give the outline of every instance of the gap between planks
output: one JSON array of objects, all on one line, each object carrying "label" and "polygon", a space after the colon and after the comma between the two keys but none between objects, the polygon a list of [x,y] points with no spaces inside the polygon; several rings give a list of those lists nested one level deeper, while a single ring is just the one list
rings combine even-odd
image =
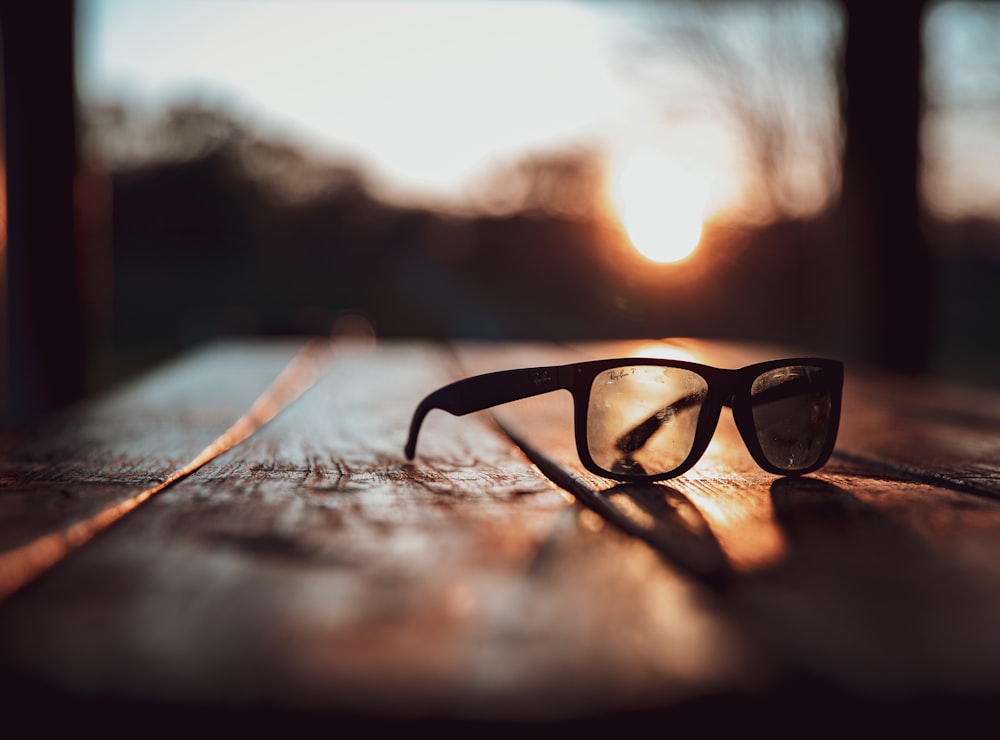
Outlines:
[{"label": "gap between planks", "polygon": [[36,579],[70,553],[80,547],[155,495],[188,476],[212,460],[248,439],[315,384],[328,365],[334,344],[325,340],[313,340],[306,343],[243,415],[188,462],[175,470],[160,482],[63,529],[41,537],[0,555],[0,602]]}]

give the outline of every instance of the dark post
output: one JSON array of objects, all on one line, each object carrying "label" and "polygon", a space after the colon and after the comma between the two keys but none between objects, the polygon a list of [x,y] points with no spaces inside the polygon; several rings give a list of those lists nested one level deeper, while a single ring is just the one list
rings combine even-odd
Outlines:
[{"label": "dark post", "polygon": [[77,160],[74,69],[74,4],[69,0],[41,3],[0,0],[0,32],[3,46],[4,124],[7,178],[8,394],[5,416],[8,421],[23,420],[63,406],[79,398],[85,390],[86,340],[81,260],[75,232],[73,189]]},{"label": "dark post", "polygon": [[934,290],[930,252],[920,224],[920,126],[923,108],[922,81],[922,27],[926,1],[887,4],[860,0],[843,0],[846,24],[842,63],[841,96],[844,137],[842,197],[840,207],[840,256],[845,259],[835,288],[844,298],[839,329],[845,350],[887,368],[911,374],[926,369],[931,355]]}]

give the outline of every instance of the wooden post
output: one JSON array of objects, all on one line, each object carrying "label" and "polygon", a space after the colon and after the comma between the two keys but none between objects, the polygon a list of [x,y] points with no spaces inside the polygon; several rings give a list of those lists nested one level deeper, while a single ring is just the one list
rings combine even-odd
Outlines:
[{"label": "wooden post", "polygon": [[7,400],[3,414],[7,421],[23,420],[63,406],[83,396],[86,364],[85,307],[80,255],[75,232],[73,190],[77,159],[74,70],[74,3],[70,0],[42,3],[0,2],[0,29],[3,51],[5,165],[7,173],[7,278],[8,295]]},{"label": "wooden post", "polygon": [[931,353],[934,292],[930,250],[920,226],[920,127],[923,108],[922,81],[922,30],[925,0],[887,6],[862,0],[843,0],[846,24],[841,76],[842,118],[844,129],[843,174],[838,255],[840,266],[833,289],[838,298],[837,331],[846,352],[890,369],[910,373],[925,370]]}]

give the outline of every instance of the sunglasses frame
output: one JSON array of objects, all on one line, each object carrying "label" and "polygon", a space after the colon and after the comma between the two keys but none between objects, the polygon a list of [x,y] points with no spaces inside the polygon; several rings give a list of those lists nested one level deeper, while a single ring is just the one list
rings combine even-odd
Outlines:
[{"label": "sunglasses frame", "polygon": [[[412,418],[405,453],[408,460],[414,459],[418,434],[426,414],[436,408],[459,416],[515,401],[559,390],[568,390],[573,397],[575,443],[579,459],[587,470],[601,477],[624,482],[651,482],[679,476],[694,466],[704,453],[714,435],[723,407],[730,407],[738,430],[752,458],[766,472],[784,476],[800,476],[820,468],[828,461],[835,445],[839,426],[844,371],[842,361],[827,358],[809,357],[782,358],[755,363],[736,369],[725,369],[683,360],[638,357],[595,360],[563,365],[506,370],[472,376],[449,384],[431,393],[420,402]],[[637,475],[605,470],[593,460],[587,444],[587,420],[590,396],[594,380],[600,373],[619,367],[638,366],[668,367],[686,370],[701,376],[706,382],[707,392],[700,409],[696,431],[689,453],[681,463],[669,471],[647,475]],[[753,382],[764,373],[779,368],[796,366],[818,367],[823,372],[830,395],[831,405],[826,439],[822,451],[813,464],[802,468],[786,469],[771,463],[765,455],[758,438],[753,417],[751,390]]]}]

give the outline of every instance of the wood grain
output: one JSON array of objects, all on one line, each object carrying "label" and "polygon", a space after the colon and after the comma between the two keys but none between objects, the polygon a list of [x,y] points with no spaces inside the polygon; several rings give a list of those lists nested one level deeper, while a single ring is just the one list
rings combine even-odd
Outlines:
[{"label": "wood grain", "polygon": [[[421,396],[458,373],[452,353],[422,345],[385,345],[371,355],[340,356],[307,395],[247,441],[203,466],[10,600],[0,615],[2,650],[19,668],[75,693],[228,705],[241,702],[400,716],[431,714],[480,718],[556,718],[626,709],[744,686],[759,679],[748,669],[750,646],[698,602],[697,591],[645,546],[610,529],[557,488],[483,414],[477,419],[429,418],[418,461],[405,463],[401,451],[410,414]],[[164,393],[156,381],[147,392]]]},{"label": "wood grain", "polygon": [[[762,718],[790,702],[804,710],[906,706],[907,713],[951,698],[982,699],[1000,692],[1000,648],[991,628],[1000,616],[1000,502],[994,499],[998,398],[984,393],[849,371],[843,431],[835,456],[822,471],[801,479],[774,478],[756,468],[726,415],[700,465],[675,480],[648,486],[619,486],[583,471],[574,452],[569,394],[558,392],[457,419],[437,410],[427,417],[414,462],[404,460],[403,445],[411,414],[423,395],[456,378],[477,372],[637,353],[672,354],[733,367],[784,349],[687,340],[574,345],[382,342],[374,347],[337,344],[315,385],[253,434],[190,472],[0,605],[0,668],[20,686],[47,687],[42,696],[155,706],[253,709],[267,707],[305,716],[545,721],[645,718],[651,710],[706,723],[704,707]],[[76,410],[51,426],[5,441],[0,539],[8,549],[42,536],[170,475],[237,420],[301,347],[293,343],[252,342],[208,348],[113,396]]]},{"label": "wood grain", "polygon": [[[601,480],[582,469],[572,445],[571,400],[550,395],[511,404],[494,412],[501,425],[553,479],[620,528],[644,540],[680,569],[724,594],[725,613],[780,656],[791,673],[830,680],[853,696],[905,698],[991,696],[1000,690],[1000,648],[990,627],[1000,616],[1000,507],[995,499],[997,447],[1000,443],[1000,398],[992,393],[875,375],[862,370],[847,376],[843,429],[834,458],[822,471],[802,479],[775,478],[755,469],[729,419],[724,418],[709,450],[694,470],[664,484],[634,488]],[[688,358],[731,367],[768,356],[783,356],[781,348],[749,348],[741,354],[714,343],[683,342],[662,348],[640,343],[563,348],[561,362],[593,357],[686,352]],[[497,358],[469,353],[469,372],[482,372],[488,364],[538,364],[541,356],[529,347],[524,355]]]},{"label": "wood grain", "polygon": [[[81,546],[155,495],[187,476],[215,457],[225,452],[246,439],[310,386],[319,372],[327,351],[321,344],[309,343],[297,354],[266,389],[230,426],[187,461],[173,469],[159,480],[123,497],[118,495],[112,502],[87,502],[92,511],[86,511],[84,506],[74,507],[75,518],[71,522],[58,523],[45,516],[43,521],[44,533],[23,527],[24,521],[8,520],[19,524],[19,529],[11,528],[4,533],[16,543],[0,553],[0,601],[39,576],[75,549]],[[74,497],[67,487],[60,487],[59,494],[72,501]],[[30,497],[33,504],[42,497],[52,500],[53,495],[39,495],[37,491]],[[26,483],[27,476],[22,474],[18,478]],[[13,503],[24,503],[26,496]]]}]

